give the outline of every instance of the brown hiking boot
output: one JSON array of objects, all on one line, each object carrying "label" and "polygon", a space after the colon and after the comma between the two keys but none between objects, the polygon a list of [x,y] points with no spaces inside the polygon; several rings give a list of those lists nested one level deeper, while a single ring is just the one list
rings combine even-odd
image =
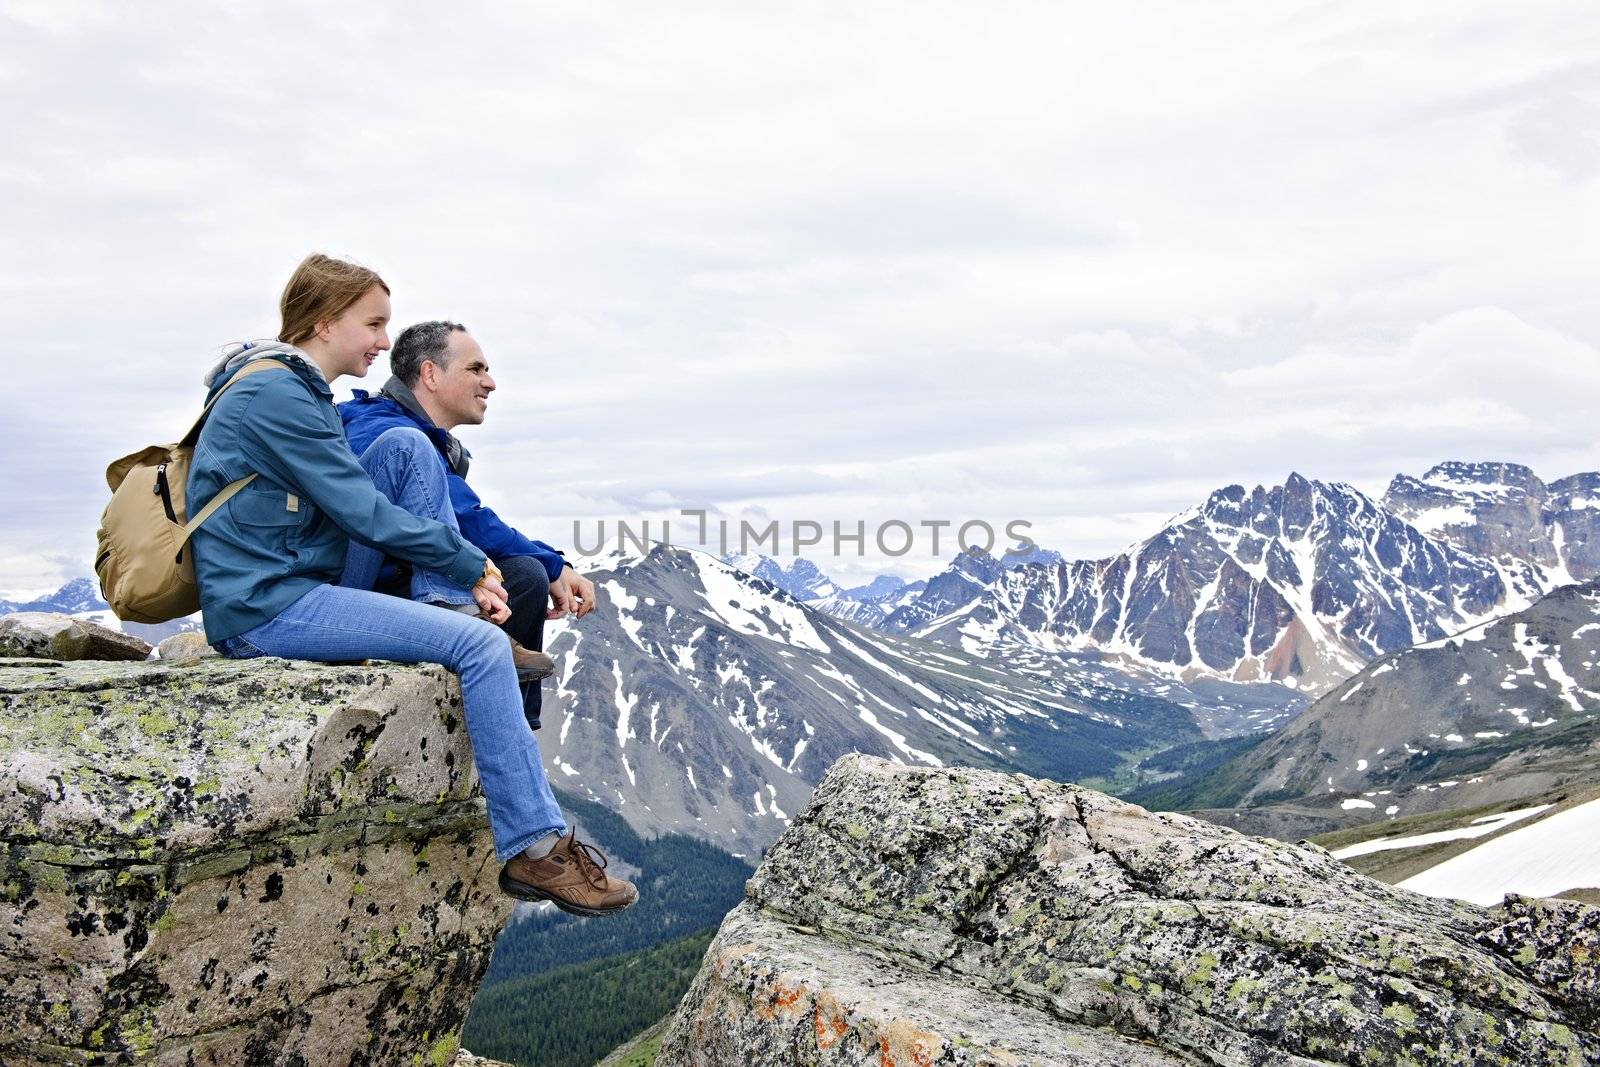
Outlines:
[{"label": "brown hiking boot", "polygon": [[[538,681],[550,676],[555,672],[555,661],[545,653],[527,648],[508,636],[508,641],[511,647],[513,659],[519,682]],[[435,606],[442,607],[488,621],[487,616],[474,604],[460,604],[436,603]]]},{"label": "brown hiking boot", "polygon": [[519,681],[536,681],[551,676],[555,670],[555,662],[551,657],[543,652],[529,649],[508,637]]},{"label": "brown hiking boot", "polygon": [[623,878],[605,875],[606,857],[594,846],[577,841],[574,830],[561,838],[549,854],[535,861],[520,853],[505,864],[498,877],[502,891],[521,900],[536,901],[548,900],[564,911],[581,916],[599,917],[623,910],[637,899],[638,893],[633,884]]}]

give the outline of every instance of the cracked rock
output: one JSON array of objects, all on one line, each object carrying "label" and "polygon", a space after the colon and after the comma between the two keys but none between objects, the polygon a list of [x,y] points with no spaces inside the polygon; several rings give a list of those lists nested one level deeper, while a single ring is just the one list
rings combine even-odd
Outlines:
[{"label": "cracked rock", "polygon": [[913,768],[858,755],[840,759],[749,882],[746,900],[726,920],[662,1042],[661,1066],[820,1063],[972,1064],[1508,1065],[1554,1067],[1600,1062],[1591,956],[1600,911],[1574,902],[1532,902],[1503,913],[1415,895],[1366,878],[1319,849],[1248,837],[1183,815],[1156,813],[1074,786],[979,770]]},{"label": "cracked rock", "polygon": [[495,887],[495,863],[454,678],[434,667],[341,667],[267,659],[233,662],[211,656],[180,666],[152,663],[0,663],[0,1012],[0,1063],[146,1063],[159,1065],[446,1064],[456,1060],[456,1036],[511,904]]}]

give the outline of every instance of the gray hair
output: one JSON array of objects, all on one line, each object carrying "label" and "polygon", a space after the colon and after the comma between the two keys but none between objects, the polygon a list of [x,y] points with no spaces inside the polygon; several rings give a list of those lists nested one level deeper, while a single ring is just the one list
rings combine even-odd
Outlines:
[{"label": "gray hair", "polygon": [[392,373],[409,387],[415,387],[419,379],[423,362],[430,361],[442,369],[447,369],[450,361],[449,339],[452,332],[467,332],[467,327],[458,323],[440,320],[418,323],[407,327],[395,341],[390,358]]}]

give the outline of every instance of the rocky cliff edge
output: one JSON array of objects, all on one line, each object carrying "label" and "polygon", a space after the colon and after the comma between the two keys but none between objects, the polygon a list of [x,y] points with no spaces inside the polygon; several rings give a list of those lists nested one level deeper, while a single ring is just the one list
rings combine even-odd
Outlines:
[{"label": "rocky cliff edge", "polygon": [[1251,838],[1179,815],[1157,814],[1082,788],[983,771],[916,769],[851,755],[834,766],[806,810],[772,848],[749,885],[746,900],[728,916],[667,1032],[658,1065],[857,1064],[1287,1065],[1579,1065],[1600,1062],[1600,911],[1575,902],[1514,900],[1494,911],[1414,895],[1361,876],[1318,848]]},{"label": "rocky cliff edge", "polygon": [[0,659],[0,1063],[143,1063],[183,1065],[447,1064],[457,1057],[456,1036],[511,903],[496,891],[494,862],[454,679],[439,668],[324,666],[269,659],[235,663],[211,658],[183,665]]}]

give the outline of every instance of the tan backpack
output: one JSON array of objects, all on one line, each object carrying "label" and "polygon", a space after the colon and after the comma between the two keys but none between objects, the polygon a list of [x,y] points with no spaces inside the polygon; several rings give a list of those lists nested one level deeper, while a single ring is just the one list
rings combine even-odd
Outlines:
[{"label": "tan backpack", "polygon": [[200,607],[192,556],[184,551],[191,534],[222,505],[257,476],[253,473],[226,486],[191,520],[187,516],[184,497],[192,454],[205,418],[221,394],[246,376],[275,368],[288,370],[280,361],[264,358],[248,363],[213,397],[189,431],[177,444],[149,446],[110,463],[105,477],[113,495],[100,520],[95,566],[103,598],[120,620],[144,623],[158,623],[194,614]]}]

